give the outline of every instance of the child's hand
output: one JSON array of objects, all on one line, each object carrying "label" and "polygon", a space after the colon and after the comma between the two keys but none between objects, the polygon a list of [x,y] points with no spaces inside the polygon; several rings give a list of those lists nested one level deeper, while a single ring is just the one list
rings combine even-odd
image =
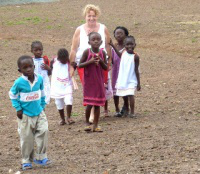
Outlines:
[{"label": "child's hand", "polygon": [[137,84],[137,91],[140,91],[141,89],[140,83],[138,86]]},{"label": "child's hand", "polygon": [[100,61],[99,55],[98,57],[97,55],[94,59],[96,66],[98,66]]},{"label": "child's hand", "polygon": [[17,112],[17,116],[19,119],[23,119],[22,118],[23,113],[22,110],[18,111]]},{"label": "child's hand", "polygon": [[113,46],[113,43],[111,37],[110,40],[109,45]]},{"label": "child's hand", "polygon": [[99,64],[99,58],[97,57],[92,57],[89,61],[92,65],[93,63],[97,65]]},{"label": "child's hand", "polygon": [[43,63],[42,65],[41,63],[41,68],[44,70],[50,71],[51,69],[48,65]]}]

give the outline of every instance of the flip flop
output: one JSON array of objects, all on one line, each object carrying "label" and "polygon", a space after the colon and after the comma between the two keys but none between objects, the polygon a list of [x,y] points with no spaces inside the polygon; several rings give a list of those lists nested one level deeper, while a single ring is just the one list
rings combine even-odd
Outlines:
[{"label": "flip flop", "polygon": [[94,129],[93,128],[93,132],[99,132],[99,133],[104,131],[99,127],[98,127]]},{"label": "flip flop", "polygon": [[133,118],[137,119],[136,118],[138,117],[134,114],[129,114],[128,117]]},{"label": "flip flop", "polygon": [[120,112],[116,112],[114,115],[114,117],[122,117],[122,114]]},{"label": "flip flop", "polygon": [[88,132],[92,130],[91,127],[92,126],[86,126],[84,129],[84,131]]},{"label": "flip flop", "polygon": [[38,160],[34,159],[34,163],[42,166],[47,166],[51,164],[53,162],[51,161],[47,158],[46,158],[42,160]]},{"label": "flip flop", "polygon": [[61,122],[60,120],[60,125],[65,125],[66,123],[63,119]]},{"label": "flip flop", "polygon": [[22,165],[22,169],[23,171],[32,169],[32,164],[30,163],[23,163]]},{"label": "flip flop", "polygon": [[74,124],[76,122],[70,118],[71,119],[68,119],[66,120],[69,125]]}]

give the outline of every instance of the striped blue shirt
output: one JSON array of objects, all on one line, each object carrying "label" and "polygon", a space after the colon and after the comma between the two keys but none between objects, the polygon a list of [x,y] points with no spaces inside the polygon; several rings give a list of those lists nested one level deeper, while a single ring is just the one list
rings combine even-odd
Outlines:
[{"label": "striped blue shirt", "polygon": [[44,109],[46,104],[45,102],[45,98],[44,89],[43,80],[42,76],[34,74],[35,75],[34,82],[32,83],[29,81],[27,77],[23,75],[16,80],[11,88],[9,92],[9,94],[12,104],[13,107],[18,111],[22,110],[24,114],[25,114],[31,117],[35,116],[39,116],[39,115],[43,110]]}]

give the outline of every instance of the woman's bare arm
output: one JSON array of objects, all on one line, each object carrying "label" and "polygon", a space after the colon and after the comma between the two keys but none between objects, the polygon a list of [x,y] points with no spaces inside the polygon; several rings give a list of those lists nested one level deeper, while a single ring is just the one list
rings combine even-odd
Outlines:
[{"label": "woman's bare arm", "polygon": [[71,49],[69,59],[70,57],[70,63],[74,63],[75,61],[77,50],[79,46],[80,42],[80,28],[77,28],[73,36],[72,41]]},{"label": "woman's bare arm", "polygon": [[111,48],[109,44],[110,42],[110,35],[108,30],[106,26],[105,29],[105,38],[106,36],[105,41],[105,49],[106,47],[107,55],[109,56],[108,63],[108,67],[110,65],[112,61],[112,57]]}]

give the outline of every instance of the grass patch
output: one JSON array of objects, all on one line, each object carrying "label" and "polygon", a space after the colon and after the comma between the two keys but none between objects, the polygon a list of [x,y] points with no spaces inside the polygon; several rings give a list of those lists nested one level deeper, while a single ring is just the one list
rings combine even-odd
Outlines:
[{"label": "grass patch", "polygon": [[26,17],[21,20],[11,21],[6,22],[6,25],[13,26],[11,25],[16,25],[31,24],[35,24],[36,25],[41,23],[45,23],[49,22],[49,19],[48,18],[44,19],[39,18],[41,17],[35,16],[33,17]]},{"label": "grass patch", "polygon": [[4,40],[3,43],[3,44],[4,47],[8,47],[9,45],[9,41],[8,40]]},{"label": "grass patch", "polygon": [[196,38],[192,38],[192,43],[196,43],[197,41],[197,39]]},{"label": "grass patch", "polygon": [[144,113],[145,115],[149,114],[149,111],[145,110]]},{"label": "grass patch", "polygon": [[21,9],[20,7],[20,12],[23,13],[36,13],[38,11],[35,9]]},{"label": "grass patch", "polygon": [[49,25],[48,27],[47,25],[47,29],[52,29],[53,27]]},{"label": "grass patch", "polygon": [[200,117],[200,113],[197,113],[196,116]]},{"label": "grass patch", "polygon": [[82,114],[78,113],[75,112],[71,114],[71,116],[75,117],[82,116],[80,115]]}]

